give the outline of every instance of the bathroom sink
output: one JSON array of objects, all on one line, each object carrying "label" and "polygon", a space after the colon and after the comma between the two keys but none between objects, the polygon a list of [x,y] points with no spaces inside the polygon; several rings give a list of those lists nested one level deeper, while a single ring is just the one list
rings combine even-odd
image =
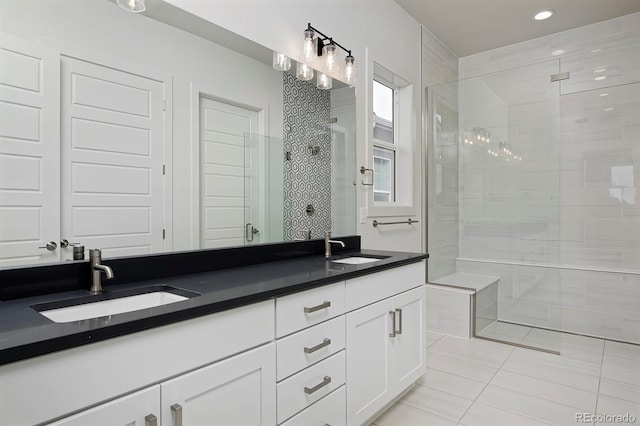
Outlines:
[{"label": "bathroom sink", "polygon": [[33,306],[40,314],[57,323],[64,323],[78,321],[136,311],[149,308],[161,306],[185,300],[199,294],[166,286],[156,286],[151,288],[139,289],[133,294],[129,291],[116,292],[111,294],[107,293],[94,296],[90,296],[58,302],[47,303]]},{"label": "bathroom sink", "polygon": [[379,261],[388,257],[389,256],[380,257],[376,257],[354,256],[343,258],[342,259],[332,260],[332,262],[337,263],[356,265],[370,263]]}]

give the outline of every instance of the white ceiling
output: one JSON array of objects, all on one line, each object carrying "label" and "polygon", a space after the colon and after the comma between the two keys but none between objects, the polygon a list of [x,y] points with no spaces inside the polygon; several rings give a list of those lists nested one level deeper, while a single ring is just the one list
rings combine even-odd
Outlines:
[{"label": "white ceiling", "polygon": [[[459,57],[463,57],[488,50],[614,18],[640,11],[640,0],[394,0],[419,22],[432,32]],[[533,15],[542,9],[552,9],[557,13],[545,21],[533,21]]]}]

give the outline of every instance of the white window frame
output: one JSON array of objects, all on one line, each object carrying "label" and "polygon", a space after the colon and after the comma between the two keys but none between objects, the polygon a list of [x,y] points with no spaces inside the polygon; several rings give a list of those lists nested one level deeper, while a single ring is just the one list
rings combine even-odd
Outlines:
[{"label": "white window frame", "polygon": [[[415,160],[420,155],[414,155],[416,133],[415,124],[414,85],[375,62],[373,62],[373,72],[369,77],[369,90],[371,94],[368,107],[368,149],[367,160],[369,168],[373,169],[374,157],[374,148],[382,148],[395,152],[394,169],[395,200],[387,202],[375,201],[374,196],[373,186],[368,186],[367,200],[368,216],[372,217],[395,216],[414,216],[418,214],[417,204],[414,199],[415,171],[419,170],[419,161]],[[393,122],[394,144],[374,138],[373,131],[373,84],[374,80],[394,90],[394,117]],[[374,176],[372,174],[370,183],[373,183]]]}]

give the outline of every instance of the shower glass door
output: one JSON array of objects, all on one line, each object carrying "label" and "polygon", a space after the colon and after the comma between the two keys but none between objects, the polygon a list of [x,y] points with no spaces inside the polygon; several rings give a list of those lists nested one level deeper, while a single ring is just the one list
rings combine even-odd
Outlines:
[{"label": "shower glass door", "polygon": [[497,281],[497,285],[475,286],[475,336],[559,352],[559,336],[553,331],[560,328],[560,275],[558,271],[560,251],[560,211],[559,200],[560,180],[558,135],[559,123],[559,82],[551,82],[551,76],[559,72],[559,62],[554,60],[429,88],[429,222],[430,280],[456,272],[471,274],[478,283]]}]

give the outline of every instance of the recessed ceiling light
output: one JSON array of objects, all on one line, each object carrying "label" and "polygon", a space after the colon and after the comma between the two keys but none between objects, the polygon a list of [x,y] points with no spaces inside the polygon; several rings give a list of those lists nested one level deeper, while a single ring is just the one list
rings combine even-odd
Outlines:
[{"label": "recessed ceiling light", "polygon": [[549,9],[545,10],[543,10],[534,15],[534,19],[539,21],[547,19],[552,16],[555,12],[553,10]]},{"label": "recessed ceiling light", "polygon": [[608,69],[604,68],[600,68],[596,69],[592,72],[597,73],[601,73],[606,71]]},{"label": "recessed ceiling light", "polygon": [[599,76],[594,79],[594,80],[599,81],[604,80],[608,77],[604,76]]},{"label": "recessed ceiling light", "polygon": [[603,93],[598,96],[602,97],[605,97],[609,95],[608,93]]},{"label": "recessed ceiling light", "polygon": [[567,52],[566,51],[562,49],[557,49],[559,50],[554,50],[552,53],[553,56],[558,56],[563,54]]},{"label": "recessed ceiling light", "polygon": [[607,107],[609,108],[605,108],[604,111],[607,112],[613,111],[615,108],[613,107]]}]

